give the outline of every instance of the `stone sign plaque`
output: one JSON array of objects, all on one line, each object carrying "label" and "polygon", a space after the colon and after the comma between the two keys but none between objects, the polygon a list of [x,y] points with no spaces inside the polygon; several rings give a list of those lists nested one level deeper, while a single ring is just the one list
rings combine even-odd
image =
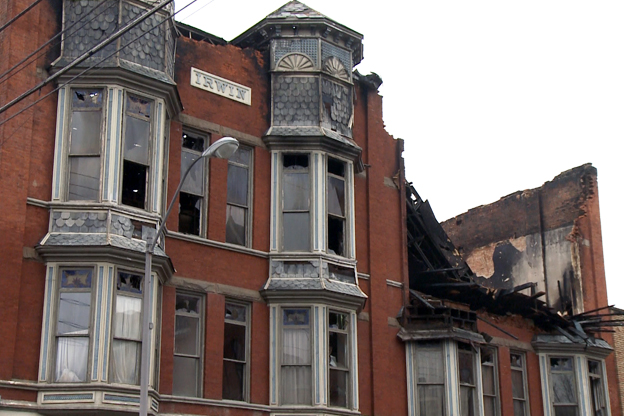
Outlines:
[{"label": "stone sign plaque", "polygon": [[191,85],[196,87],[247,105],[251,105],[251,88],[242,85],[225,79],[220,77],[200,70],[196,68],[191,68]]}]

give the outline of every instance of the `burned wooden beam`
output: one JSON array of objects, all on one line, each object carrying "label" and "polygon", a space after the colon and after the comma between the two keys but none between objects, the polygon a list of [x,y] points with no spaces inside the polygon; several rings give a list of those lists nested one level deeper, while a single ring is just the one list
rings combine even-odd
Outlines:
[{"label": "burned wooden beam", "polygon": [[505,330],[494,324],[477,315],[477,319],[480,320],[496,329],[505,334],[515,339],[515,340],[519,340],[519,338]]},{"label": "burned wooden beam", "polygon": [[432,305],[413,289],[409,289],[409,293],[417,299],[427,307],[433,310],[436,308]]}]

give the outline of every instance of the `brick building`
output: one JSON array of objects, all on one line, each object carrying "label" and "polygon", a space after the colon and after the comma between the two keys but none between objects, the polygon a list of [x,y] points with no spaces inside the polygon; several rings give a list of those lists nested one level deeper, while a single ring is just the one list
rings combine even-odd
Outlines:
[{"label": "brick building", "polygon": [[[577,302],[565,317],[558,314],[535,293],[523,294],[517,285],[490,292],[454,250],[429,208],[405,182],[401,141],[390,137],[383,127],[379,77],[352,71],[362,58],[362,35],[293,0],[230,42],[187,26],[172,24],[172,5],[145,0],[43,0],[0,33],[1,74],[63,29],[62,45],[52,46],[0,86],[0,103],[5,103],[52,75],[55,79],[39,89],[38,96],[51,95],[12,119],[24,102],[0,113],[0,229],[5,236],[0,245],[0,415],[93,414],[129,414],[138,411],[144,256],[147,241],[162,220],[182,174],[210,144],[227,135],[236,138],[241,146],[230,160],[203,159],[192,168],[155,251],[153,267],[152,350],[149,360],[150,413],[162,415],[430,415],[620,414],[611,370],[604,365],[612,350],[593,327],[576,327],[572,317],[605,301],[604,274],[583,272],[583,295],[593,293],[593,303]],[[15,16],[30,4],[20,0],[0,0],[0,16]],[[137,25],[117,37],[118,30],[136,21]],[[600,219],[590,216],[594,233]]]}]

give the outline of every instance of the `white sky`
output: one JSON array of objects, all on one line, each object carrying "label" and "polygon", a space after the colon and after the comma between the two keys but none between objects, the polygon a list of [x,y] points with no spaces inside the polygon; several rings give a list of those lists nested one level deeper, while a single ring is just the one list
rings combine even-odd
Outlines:
[{"label": "white sky", "polygon": [[[421,196],[430,201],[437,217],[441,221],[519,190],[537,187],[562,172],[590,161],[598,170],[604,251],[610,303],[624,308],[624,274],[618,266],[618,236],[624,237],[624,226],[619,214],[624,204],[622,162],[624,127],[624,1],[533,0],[516,1],[494,0],[427,0],[370,2],[346,0],[303,0],[308,6],[364,35],[364,60],[357,68],[363,75],[374,71],[385,80],[379,91],[384,96],[384,122],[389,133],[405,140],[406,174]],[[229,41],[284,4],[287,0],[200,0],[175,18]],[[176,0],[176,6],[179,10],[191,0]]]}]

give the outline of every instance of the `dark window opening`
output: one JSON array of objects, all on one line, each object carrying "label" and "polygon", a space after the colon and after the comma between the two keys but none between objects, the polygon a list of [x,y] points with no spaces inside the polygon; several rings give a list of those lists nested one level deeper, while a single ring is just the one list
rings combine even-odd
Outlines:
[{"label": "dark window opening", "polygon": [[304,168],[308,168],[308,155],[304,154],[283,154],[283,164],[284,168],[295,169]]},{"label": "dark window opening", "polygon": [[149,230],[145,230],[150,227],[155,234],[155,225],[134,220],[131,221],[133,228],[132,238],[142,239],[145,234],[146,238],[149,234]]},{"label": "dark window opening", "polygon": [[328,173],[336,175],[344,178],[345,174],[345,164],[342,162],[335,159],[329,158],[328,161]]},{"label": "dark window opening", "polygon": [[354,269],[346,267],[339,266],[328,262],[328,266],[329,278],[337,280],[347,283],[355,284],[355,276]]},{"label": "dark window opening", "polygon": [[204,138],[197,135],[192,135],[188,133],[183,133],[183,142],[182,146],[185,148],[196,151],[200,153],[204,151]]},{"label": "dark window opening", "polygon": [[328,249],[330,254],[334,254],[342,256],[344,255],[344,219],[328,216]]},{"label": "dark window opening", "polygon": [[180,232],[188,234],[199,235],[200,233],[201,209],[202,198],[198,196],[181,192],[179,200],[179,224],[178,228]]},{"label": "dark window opening", "polygon": [[144,209],[145,207],[147,180],[147,166],[136,163],[126,160],[124,160],[123,167],[123,177],[122,181],[123,185],[122,192],[122,204]]},{"label": "dark window opening", "polygon": [[225,312],[224,341],[223,385],[222,392],[222,399],[244,401],[246,398],[246,377],[247,323],[247,308],[244,306],[230,303],[226,303]]}]

